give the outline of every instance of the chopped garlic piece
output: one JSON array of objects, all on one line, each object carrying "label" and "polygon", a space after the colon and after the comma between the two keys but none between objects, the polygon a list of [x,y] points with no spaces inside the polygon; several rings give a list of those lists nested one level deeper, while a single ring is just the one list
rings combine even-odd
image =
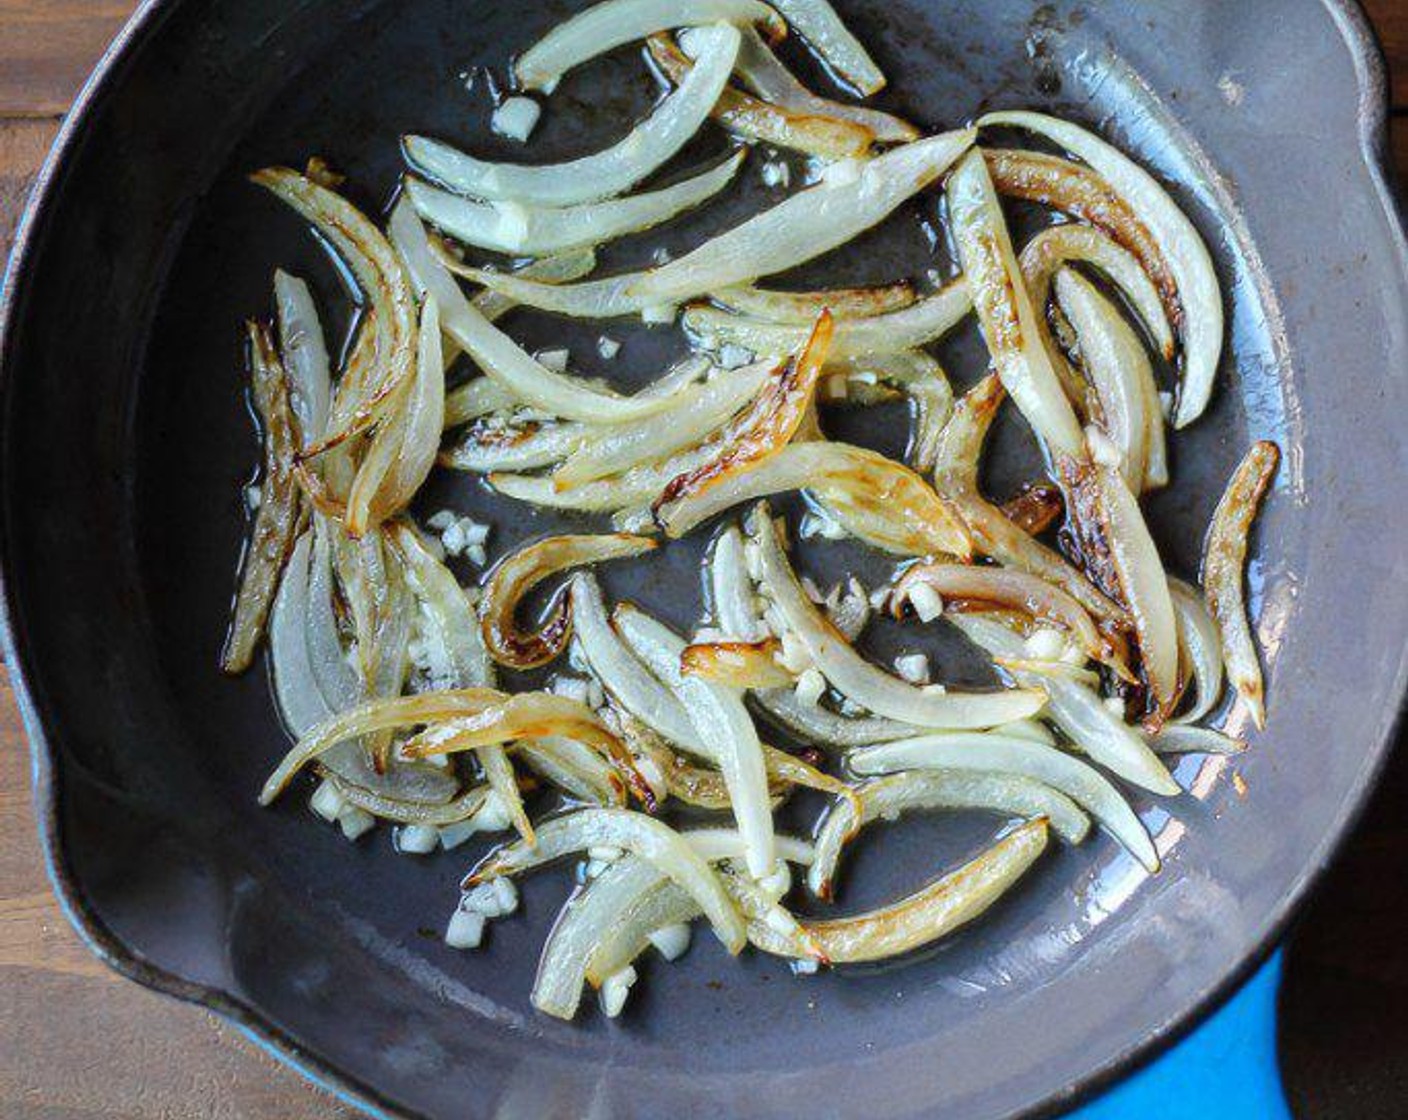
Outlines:
[{"label": "chopped garlic piece", "polygon": [[426,854],[434,850],[438,846],[440,837],[438,829],[432,826],[418,825],[408,825],[394,829],[392,836],[394,849],[401,854]]},{"label": "chopped garlic piece", "polygon": [[495,133],[520,142],[526,141],[538,122],[541,112],[541,106],[532,99],[520,96],[512,96],[504,100],[495,110],[491,118],[491,128]]},{"label": "chopped garlic piece", "polygon": [[597,349],[600,356],[603,360],[613,360],[619,352],[622,344],[617,340],[607,335],[603,335],[598,338]]},{"label": "chopped garlic piece", "polygon": [[678,923],[661,928],[648,935],[650,941],[661,955],[671,961],[678,959],[687,951],[691,942],[692,928],[686,923]]},{"label": "chopped garlic piece", "polygon": [[630,989],[637,978],[636,970],[630,965],[605,979],[599,993],[601,1007],[604,1014],[611,1018],[617,1017],[623,1009]]},{"label": "chopped garlic piece", "polygon": [[797,698],[800,702],[809,706],[816,706],[827,689],[826,682],[820,671],[813,666],[801,673],[796,682],[794,689]]},{"label": "chopped garlic piece", "polygon": [[554,372],[563,373],[567,370],[570,359],[570,350],[563,348],[538,351],[534,356],[538,363]]},{"label": "chopped garlic piece", "polygon": [[329,781],[325,779],[319,785],[308,801],[310,809],[328,823],[336,822],[348,803],[339,790]]},{"label": "chopped garlic piece", "polygon": [[481,944],[486,921],[484,915],[457,909],[450,918],[444,937],[446,944],[453,948],[462,949],[475,949]]},{"label": "chopped garlic piece", "polygon": [[927,656],[921,653],[912,653],[896,658],[895,663],[895,669],[900,677],[914,684],[927,684],[930,678],[930,666]]},{"label": "chopped garlic piece", "polygon": [[345,837],[349,840],[356,839],[375,826],[376,822],[375,818],[369,813],[356,806],[346,805],[338,815],[337,821]]},{"label": "chopped garlic piece", "polygon": [[934,621],[942,615],[944,608],[942,597],[935,589],[926,584],[918,583],[909,591],[908,600],[920,620],[926,623]]}]

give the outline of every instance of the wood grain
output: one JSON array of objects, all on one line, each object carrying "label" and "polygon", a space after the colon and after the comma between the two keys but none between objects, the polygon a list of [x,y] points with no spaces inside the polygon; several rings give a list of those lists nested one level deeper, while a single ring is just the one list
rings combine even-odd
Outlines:
[{"label": "wood grain", "polygon": [[[30,801],[27,750],[6,675],[0,668],[0,833],[8,842],[0,848],[0,1115],[15,1120],[176,1120],[295,1117],[311,1120],[352,1116],[348,1110],[269,1059],[213,1016],[121,981],[96,962],[63,919],[43,872]],[[1310,916],[1303,922],[1290,956],[1282,1047],[1296,1113],[1304,1118],[1401,1118],[1408,1095],[1408,1030],[1400,1010],[1408,1001],[1408,959],[1402,885],[1408,870],[1408,835],[1401,809],[1408,792],[1408,758],[1401,758]],[[74,93],[133,5],[129,0],[0,0],[0,261],[6,260],[22,202]],[[1400,177],[1408,176],[1408,2],[1372,0],[1366,6],[1390,56],[1395,107],[1394,149]]]}]

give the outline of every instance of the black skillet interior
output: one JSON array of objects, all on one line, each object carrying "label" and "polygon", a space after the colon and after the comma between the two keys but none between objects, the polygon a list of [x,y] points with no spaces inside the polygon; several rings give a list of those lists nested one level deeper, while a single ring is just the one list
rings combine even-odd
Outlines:
[{"label": "black skillet interior", "polygon": [[[1386,419],[1402,410],[1405,337],[1401,240],[1371,153],[1373,57],[1352,12],[1306,2],[1105,6],[860,1],[843,7],[891,74],[885,103],[933,129],[961,123],[988,107],[1043,106],[1106,129],[1174,182],[1214,248],[1230,300],[1227,375],[1208,418],[1176,441],[1175,482],[1150,515],[1171,567],[1189,575],[1220,484],[1251,438],[1276,438],[1288,452],[1253,562],[1254,603],[1270,668],[1271,726],[1237,768],[1250,792],[1234,794],[1226,761],[1188,758],[1176,770],[1191,795],[1158,807],[1137,800],[1169,866],[1150,881],[1106,839],[1050,856],[1030,883],[986,920],[919,962],[801,980],[759,955],[732,962],[705,933],[678,967],[651,966],[623,1021],[545,1022],[526,1002],[539,947],[570,881],[567,868],[528,881],[521,915],[496,926],[484,953],[456,954],[437,937],[474,847],[417,861],[395,855],[383,834],[350,846],[290,796],[270,811],[253,805],[260,778],[286,746],[261,668],[232,683],[215,669],[246,519],[241,494],[258,455],[245,402],[239,321],[268,313],[274,266],[306,275],[340,340],[352,303],[325,255],[295,219],[243,179],[252,168],[320,155],[347,176],[352,199],[376,212],[395,189],[402,131],[426,131],[505,158],[519,151],[488,135],[486,75],[576,5],[393,0],[374,3],[186,1],[151,5],[129,51],[92,101],[33,233],[5,357],[4,564],[13,640],[47,754],[48,837],[61,887],[104,950],[137,978],[210,1002],[365,1097],[426,1115],[580,1116],[590,1098],[604,1115],[1010,1115],[1091,1083],[1177,1023],[1265,944],[1356,805],[1378,759],[1401,692],[1403,597],[1390,595],[1404,477],[1402,445]],[[570,76],[552,98],[528,159],[564,158],[606,143],[658,93],[634,48]],[[844,905],[885,899],[975,849],[990,821],[908,821],[860,846]],[[682,348],[678,333],[612,324],[572,325],[522,313],[508,327],[532,346],[568,344],[583,371],[638,385]],[[796,279],[856,282],[950,270],[946,247],[926,240],[934,199],[907,206],[885,231],[798,273]],[[610,571],[606,586],[684,625],[698,614],[697,546]],[[494,524],[493,552],[570,522],[499,500],[471,479],[436,479],[420,509],[459,508]],[[656,248],[690,245],[769,201],[754,154],[736,198],[607,254],[610,268],[644,263]],[[1010,417],[999,432],[990,485],[999,492],[1030,476],[1031,454]],[[880,624],[871,638],[877,655],[928,648],[966,677],[960,647]],[[892,449],[903,417],[873,411],[833,417],[837,434]],[[871,582],[883,569],[859,551],[833,547],[807,559],[820,583],[852,569]],[[968,328],[938,350],[960,387],[978,373],[976,338]],[[710,132],[671,166],[696,167],[724,148]],[[599,362],[594,341],[604,331],[625,342],[618,359]]]}]

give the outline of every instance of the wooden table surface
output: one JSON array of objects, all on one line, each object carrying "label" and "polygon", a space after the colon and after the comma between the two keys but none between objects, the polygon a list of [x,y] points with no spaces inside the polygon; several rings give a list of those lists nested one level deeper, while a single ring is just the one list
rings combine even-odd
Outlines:
[{"label": "wooden table surface", "polygon": [[[32,813],[27,749],[7,679],[0,667],[0,832],[8,841],[0,850],[0,1115],[18,1120],[79,1120],[83,1118],[323,1118],[353,1113],[282,1068],[209,1013],[162,997],[118,979],[90,956],[64,921],[43,873]],[[1282,1054],[1296,1113],[1305,1120],[1402,1120],[1408,1108],[1408,916],[1408,828],[1402,808],[1408,801],[1408,752],[1401,751],[1361,828],[1293,939],[1283,1005]],[[130,0],[0,0],[0,262],[8,258],[13,230],[31,182],[82,79],[134,5]],[[1366,5],[1383,39],[1393,72],[1394,146],[1401,177],[1408,183],[1408,0],[1372,0]]]}]

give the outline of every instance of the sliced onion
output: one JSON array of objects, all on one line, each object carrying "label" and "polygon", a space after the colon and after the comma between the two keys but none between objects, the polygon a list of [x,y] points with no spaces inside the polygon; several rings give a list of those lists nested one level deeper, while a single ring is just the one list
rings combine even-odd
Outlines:
[{"label": "sliced onion", "polygon": [[657,516],[662,507],[702,499],[712,490],[728,487],[729,481],[745,474],[777,453],[797,432],[813,400],[817,384],[830,347],[834,324],[829,312],[823,311],[797,355],[776,369],[768,384],[739,419],[718,437],[715,455],[705,465],[672,479],[653,506]]},{"label": "sliced onion", "polygon": [[865,660],[811,603],[786,558],[779,535],[764,507],[754,513],[754,539],[760,548],[760,588],[778,612],[789,631],[797,637],[822,675],[843,695],[877,715],[924,727],[947,728],[988,727],[1029,716],[1041,708],[1046,698],[1040,691],[1009,690],[1005,692],[977,693],[916,688]]},{"label": "sliced onion", "polygon": [[778,325],[789,325],[807,328],[796,345],[782,352],[792,352],[804,343],[821,310],[829,310],[836,319],[866,318],[904,309],[914,304],[917,298],[913,285],[906,280],[879,286],[795,292],[760,289],[746,284],[712,293],[714,300],[735,312]]},{"label": "sliced onion", "polygon": [[525,278],[517,275],[461,266],[455,272],[518,304],[569,317],[603,319],[640,314],[660,306],[660,301],[627,294],[649,273],[635,272],[577,283],[553,283]]},{"label": "sliced onion", "polygon": [[463,243],[509,255],[538,257],[579,248],[596,246],[654,226],[707,200],[729,184],[747,154],[739,150],[710,170],[661,189],[625,197],[561,208],[524,205],[507,201],[484,203],[448,192],[410,177],[406,183],[406,193],[422,218]]},{"label": "sliced onion", "polygon": [[1036,535],[1045,531],[1060,519],[1064,511],[1064,501],[1059,488],[1045,483],[1028,484],[1015,496],[1000,507],[1003,515],[1017,528],[1030,535]]},{"label": "sliced onion", "polygon": [[959,400],[939,437],[935,450],[934,487],[952,505],[972,535],[976,550],[1008,567],[1031,573],[1066,591],[1094,617],[1103,621],[1124,621],[1125,611],[1100,592],[1089,580],[1063,558],[1012,523],[978,492],[978,465],[985,437],[1005,393],[996,375],[988,375]]},{"label": "sliced onion", "polygon": [[420,604],[423,638],[443,655],[446,681],[455,688],[494,685],[494,668],[481,636],[477,618],[467,595],[450,570],[431,553],[414,530],[405,524],[398,523],[388,527],[389,539],[401,558],[408,583]]},{"label": "sliced onion", "polygon": [[954,237],[988,351],[1007,391],[1054,458],[1084,459],[1084,437],[1043,344],[1038,318],[1022,277],[996,192],[981,152],[973,151],[960,160],[946,187]]},{"label": "sliced onion", "polygon": [[813,894],[822,899],[833,898],[836,872],[844,846],[864,827],[877,820],[893,821],[906,811],[982,809],[1028,818],[1046,817],[1055,831],[1071,844],[1081,843],[1089,829],[1089,818],[1072,800],[1054,789],[1022,776],[954,771],[908,771],[866,781],[858,789],[859,809],[844,800],[831,806],[815,831],[815,857],[808,871],[808,885]]},{"label": "sliced onion", "polygon": [[937,179],[972,144],[973,132],[961,130],[908,144],[865,163],[850,176],[838,173],[709,241],[683,257],[650,271],[626,293],[653,303],[675,302],[786,270],[842,244],[884,219],[902,202]]},{"label": "sliced onion", "polygon": [[[963,278],[903,309],[863,318],[838,318],[831,354],[833,358],[860,358],[914,349],[942,338],[970,313],[972,306],[968,283]],[[774,355],[793,352],[806,342],[810,327],[771,322],[746,315],[736,315],[707,306],[691,307],[682,318],[686,330],[703,346],[713,350],[725,345],[739,346],[753,353]]]},{"label": "sliced onion", "polygon": [[1243,586],[1249,531],[1261,501],[1277,469],[1280,455],[1277,445],[1265,440],[1253,445],[1232,476],[1214,514],[1204,547],[1201,579],[1208,605],[1221,632],[1227,675],[1260,730],[1265,724],[1264,688],[1246,605]]},{"label": "sliced onion", "polygon": [[624,604],[613,615],[617,631],[657,678],[673,691],[683,705],[700,742],[710,745],[712,757],[724,774],[738,830],[745,840],[746,861],[751,873],[760,877],[772,871],[775,858],[766,766],[757,732],[738,691],[680,671],[686,644],[676,634],[643,613]]},{"label": "sliced onion", "polygon": [[368,302],[369,314],[364,318],[373,332],[367,353],[374,358],[381,378],[368,384],[364,392],[350,395],[340,392],[334,404],[330,423],[331,431],[304,452],[305,457],[335,445],[374,424],[386,399],[412,375],[415,356],[415,304],[412,289],[394,250],[374,224],[342,197],[287,168],[271,167],[254,173],[251,180],[275,194],[315,227],[327,239],[350,270]]},{"label": "sliced onion", "polygon": [[423,174],[460,194],[483,199],[565,207],[621,194],[671,159],[699,130],[728,81],[741,40],[737,29],[720,23],[698,30],[696,63],[679,86],[621,141],[606,150],[567,163],[530,166],[482,161],[442,143],[419,136],[407,136],[403,142],[406,159]]},{"label": "sliced onion", "polygon": [[[1044,850],[1049,836],[1046,818],[1038,818],[1015,828],[973,860],[896,903],[873,911],[844,918],[801,922],[803,931],[831,963],[854,963],[887,959],[931,943],[975,919],[1008,891]],[[749,937],[763,950],[790,956],[785,942],[766,926],[750,922]]]},{"label": "sliced onion", "polygon": [[965,526],[925,482],[914,472],[876,452],[846,444],[809,442],[788,445],[750,471],[728,478],[711,489],[660,508],[659,519],[668,536],[680,537],[711,517],[744,502],[792,490],[806,488],[847,531],[870,544],[901,555],[922,556],[939,553],[963,557],[972,552]]},{"label": "sliced onion", "polygon": [[[875,137],[869,129],[855,122],[834,117],[800,112],[752,97],[729,85],[724,88],[712,110],[713,118],[739,138],[747,142],[795,150],[825,160],[863,157],[868,152]],[[678,83],[685,79],[694,65],[690,57],[668,35],[655,35],[648,41],[651,58],[670,81]]]},{"label": "sliced onion", "polygon": [[786,25],[772,8],[755,0],[605,0],[559,24],[518,58],[513,69],[519,85],[525,89],[540,89],[550,93],[565,72],[616,47],[677,27],[697,27],[722,21],[745,27],[755,23],[766,25],[770,35],[778,39],[786,34]]},{"label": "sliced onion", "polygon": [[553,484],[565,489],[660,460],[694,446],[732,418],[750,400],[763,389],[774,363],[760,363],[728,371],[718,371],[708,382],[686,387],[676,396],[668,417],[652,418],[612,427],[578,448],[553,475]]},{"label": "sliced onion", "polygon": [[490,377],[478,376],[458,387],[447,395],[445,405],[445,426],[447,430],[491,413],[509,410],[519,403],[517,398],[507,389]]},{"label": "sliced onion", "polygon": [[777,659],[782,647],[775,637],[756,642],[723,641],[691,644],[683,651],[679,668],[684,675],[696,677],[715,683],[743,689],[787,688],[793,684],[793,675],[781,666]]},{"label": "sliced onion", "polygon": [[559,489],[551,477],[534,477],[494,472],[488,476],[489,483],[499,493],[543,507],[591,512],[608,512],[646,508],[644,518],[634,527],[645,528],[651,524],[648,507],[670,481],[681,474],[697,469],[712,459],[715,449],[706,445],[679,453],[660,464],[635,467],[621,474],[576,486],[568,490]]},{"label": "sliced onion", "polygon": [[[672,749],[637,722],[627,723],[626,739],[638,753],[643,752],[653,761],[660,772],[668,796],[692,807],[713,811],[731,811],[732,802],[724,775],[717,769],[696,764]],[[768,788],[770,803],[774,808],[792,788],[792,783],[770,774]]]},{"label": "sliced onion", "polygon": [[328,769],[320,767],[320,772],[345,800],[378,818],[405,825],[420,825],[430,827],[443,827],[472,818],[483,806],[489,792],[488,787],[483,785],[472,787],[451,800],[441,803],[406,800],[368,789],[345,779]]},{"label": "sliced onion", "polygon": [[481,626],[485,645],[498,663],[517,669],[529,669],[544,665],[559,655],[572,634],[572,612],[565,586],[554,595],[536,629],[525,632],[515,620],[519,605],[532,589],[555,574],[575,567],[639,555],[658,546],[653,538],[621,534],[552,536],[526,546],[506,557],[494,570],[486,586],[480,607]]},{"label": "sliced onion", "polygon": [[281,358],[289,383],[290,404],[298,421],[304,449],[325,435],[331,401],[331,372],[324,334],[314,301],[306,282],[281,270],[276,270],[274,280]]},{"label": "sliced onion", "polygon": [[[301,768],[342,742],[379,731],[481,712],[506,698],[504,694],[485,687],[422,693],[410,696],[370,700],[332,717],[303,736],[266,781],[260,795],[260,805],[268,805],[282,792],[292,778]],[[447,776],[438,771],[431,771],[443,782]],[[434,800],[433,795],[417,799]]]},{"label": "sliced onion", "polygon": [[1144,826],[1116,788],[1089,765],[1057,749],[1024,739],[992,733],[980,734],[965,733],[927,736],[852,750],[846,762],[855,773],[870,776],[916,769],[962,770],[1023,776],[1059,790],[1096,819],[1149,871],[1157,871],[1160,859]]},{"label": "sliced onion", "polygon": [[1180,650],[1180,663],[1184,673],[1191,672],[1196,690],[1195,703],[1173,721],[1182,724],[1193,724],[1208,714],[1221,696],[1223,685],[1223,655],[1222,642],[1217,626],[1201,594],[1183,581],[1170,577],[1169,588],[1177,622]]},{"label": "sliced onion", "polygon": [[999,662],[1020,685],[1044,688],[1049,696],[1046,714],[1071,740],[1094,760],[1119,776],[1141,787],[1165,796],[1176,796],[1180,789],[1137,732],[1111,711],[1091,683],[1074,678],[1060,662],[1046,664],[1029,660],[1023,666],[1016,661],[1003,659]]},{"label": "sliced onion", "polygon": [[828,0],[777,0],[773,5],[820,56],[831,72],[866,97],[878,91],[887,83],[884,74],[861,44],[847,28]]},{"label": "sliced onion", "polygon": [[688,893],[697,902],[730,952],[739,953],[746,939],[743,922],[715,874],[681,835],[661,822],[643,814],[621,809],[584,809],[547,821],[537,831],[537,845],[533,849],[521,842],[499,849],[478,866],[466,881],[466,887],[507,874],[515,874],[594,846],[618,847],[655,866]]},{"label": "sliced onion", "polygon": [[1171,361],[1174,355],[1174,333],[1157,288],[1137,258],[1101,230],[1075,223],[1066,223],[1043,230],[1027,242],[1020,255],[1021,269],[1034,305],[1039,309],[1045,306],[1055,276],[1067,263],[1087,263],[1106,275],[1133,307],[1160,352]]},{"label": "sliced onion", "polygon": [[921,733],[924,729],[913,724],[875,717],[854,717],[837,714],[817,704],[808,704],[791,689],[773,689],[754,692],[753,699],[767,717],[807,741],[833,750],[903,739]]},{"label": "sliced onion", "polygon": [[1158,291],[1168,319],[1175,327],[1181,322],[1182,312],[1177,286],[1157,240],[1130,207],[1105,180],[1089,168],[1066,159],[1044,153],[1010,149],[984,149],[995,186],[1001,194],[1040,203],[1098,228],[1135,256]]},{"label": "sliced onion", "polygon": [[608,429],[577,423],[541,423],[534,421],[508,425],[492,420],[468,429],[456,443],[440,454],[439,461],[443,467],[480,473],[528,470],[550,465],[566,459],[593,437]]},{"label": "sliced onion", "polygon": [[276,701],[285,726],[296,738],[333,714],[318,685],[307,649],[306,628],[309,600],[308,587],[313,535],[310,529],[299,537],[290,555],[270,614],[269,625],[270,663]]},{"label": "sliced onion", "polygon": [[1163,251],[1175,282],[1182,309],[1180,327],[1184,349],[1183,378],[1174,426],[1182,428],[1199,416],[1208,403],[1220,358],[1224,327],[1222,297],[1212,260],[1198,231],[1165,190],[1150,174],[1109,144],[1075,124],[1038,113],[1017,111],[992,113],[980,119],[979,126],[1006,125],[1032,131],[1056,143],[1091,166],[1135,212]]},{"label": "sliced onion", "polygon": [[1006,606],[1058,625],[1068,631],[1088,657],[1103,660],[1112,659],[1112,651],[1085,610],[1074,598],[1048,582],[1025,572],[993,567],[950,564],[921,564],[909,568],[897,583],[891,600],[894,613],[898,618],[914,587],[923,584],[943,596]]},{"label": "sliced onion", "polygon": [[252,322],[248,326],[250,346],[253,400],[265,429],[264,466],[261,500],[245,555],[232,621],[220,661],[225,673],[236,674],[248,668],[261,635],[297,531],[300,497],[292,469],[299,442],[283,367],[267,330]]},{"label": "sliced onion", "polygon": [[[1074,490],[1090,496],[1096,524],[1080,531],[1098,535],[1100,544],[1107,552],[1137,634],[1143,671],[1161,711],[1165,714],[1177,696],[1179,655],[1177,627],[1166,574],[1138,503],[1115,468],[1096,461],[1085,468]],[[1077,522],[1087,519],[1077,512]]]},{"label": "sliced onion", "polygon": [[415,374],[403,392],[404,398],[380,424],[349,492],[346,520],[348,531],[357,536],[404,509],[424,482],[435,463],[444,422],[444,381],[439,310],[434,296],[427,296],[421,313]]},{"label": "sliced onion", "polygon": [[1154,751],[1159,754],[1203,753],[1225,755],[1240,753],[1248,747],[1244,740],[1230,736],[1218,730],[1186,724],[1169,723],[1164,725],[1149,741]]},{"label": "sliced onion", "polygon": [[577,379],[551,371],[532,358],[470,303],[443,264],[431,253],[425,230],[409,201],[403,198],[394,209],[388,230],[417,288],[437,301],[443,328],[487,374],[519,400],[567,420],[610,423],[637,418],[661,410],[666,404],[660,399],[618,397],[592,389]]},{"label": "sliced onion", "polygon": [[738,76],[751,91],[763,100],[798,113],[846,120],[868,129],[878,141],[885,143],[903,143],[917,140],[921,134],[915,126],[896,116],[870,107],[841,102],[818,96],[805,87],[776,56],[755,30],[750,27],[743,30],[743,40],[735,69]]},{"label": "sliced onion", "polygon": [[618,774],[599,754],[577,740],[563,737],[550,737],[519,743],[517,756],[527,765],[571,797],[585,804],[605,806],[623,806],[625,802],[625,787]]},{"label": "sliced onion", "polygon": [[1056,278],[1057,299],[1076,333],[1079,344],[1081,362],[1099,400],[1104,432],[1120,453],[1120,471],[1132,493],[1141,494],[1150,475],[1150,433],[1156,424],[1161,434],[1162,419],[1152,367],[1136,334],[1112,304],[1089,282],[1071,269],[1063,269]]},{"label": "sliced onion", "polygon": [[[514,275],[524,280],[553,284],[562,284],[579,280],[594,271],[597,263],[595,252],[590,249],[580,249],[529,261],[514,270]],[[502,294],[491,291],[481,291],[470,302],[493,323],[516,306],[515,302]],[[450,248],[437,238],[430,241],[432,251],[445,262],[452,261],[459,264]]]}]

